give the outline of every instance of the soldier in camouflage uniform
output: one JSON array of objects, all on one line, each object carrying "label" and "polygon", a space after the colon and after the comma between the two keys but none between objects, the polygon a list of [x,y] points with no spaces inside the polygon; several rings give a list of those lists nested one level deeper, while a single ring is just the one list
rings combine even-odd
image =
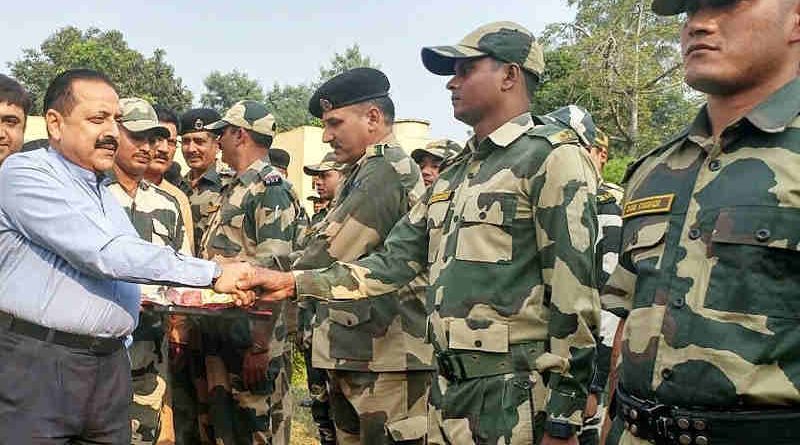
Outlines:
[{"label": "soldier in camouflage uniform", "polygon": [[618,266],[604,288],[603,304],[625,319],[621,345],[620,381],[615,394],[616,413],[607,444],[800,444],[800,335],[797,328],[800,317],[800,233],[796,224],[800,219],[800,85],[796,75],[800,60],[800,2],[779,0],[743,1],[697,1],[656,0],[652,9],[663,16],[687,12],[681,36],[686,84],[706,94],[707,103],[685,130],[631,165],[626,174],[626,195],[623,205],[622,247]]},{"label": "soldier in camouflage uniform", "polygon": [[[169,130],[159,122],[155,111],[146,101],[136,98],[120,99],[121,114],[119,146],[116,155],[109,189],[125,210],[138,233],[144,239],[155,244],[167,246],[188,255],[191,251],[177,200],[168,193],[143,178],[154,153],[154,145],[157,139],[170,137]],[[132,376],[133,398],[130,410],[132,429],[132,444],[154,444],[159,437],[165,440],[174,440],[170,411],[164,411],[165,417],[161,416],[168,393],[167,358],[164,319],[161,314],[145,307],[140,314],[139,324],[133,334],[133,342],[129,349]],[[153,286],[142,286],[144,292],[150,291]]]},{"label": "soldier in camouflage uniform", "polygon": [[463,149],[460,145],[454,141],[447,139],[443,139],[430,142],[423,148],[416,149],[412,151],[411,156],[420,168],[424,184],[427,188],[438,178],[442,164],[445,160],[458,154]]},{"label": "soldier in camouflage uniform", "polygon": [[420,203],[393,228],[380,251],[351,264],[336,262],[328,269],[282,274],[262,269],[239,285],[243,288],[262,285],[261,300],[313,297],[333,302],[377,296],[401,288],[423,270],[429,269],[431,285],[427,293],[429,325],[427,334],[437,353],[439,375],[432,390],[429,432],[431,444],[558,444],[575,443],[575,431],[580,427],[594,356],[594,332],[600,320],[594,268],[596,171],[574,132],[555,125],[535,126],[527,109],[544,67],[542,51],[530,32],[512,22],[497,22],[476,29],[455,46],[423,48],[423,64],[435,74],[456,74],[448,83],[456,118],[472,126],[475,132],[460,155],[447,161],[438,180],[428,189]]},{"label": "soldier in camouflage uniform", "polygon": [[334,152],[328,152],[318,164],[307,165],[303,167],[303,171],[307,175],[314,177],[315,190],[321,199],[327,201],[326,207],[319,212],[315,213],[311,221],[311,227],[324,219],[331,209],[338,189],[341,182],[342,175],[341,171],[345,166],[337,162]]},{"label": "soldier in camouflage uniform", "polygon": [[[265,308],[272,314],[263,312],[234,318],[219,318],[203,336],[209,403],[209,419],[205,432],[210,440],[220,444],[267,443],[288,444],[292,406],[289,389],[291,373],[291,343],[287,342],[286,305],[278,303]],[[224,160],[238,173],[223,189],[219,210],[213,214],[202,241],[201,257],[222,261],[244,260],[265,267],[276,267],[275,258],[289,254],[293,249],[298,230],[298,201],[290,184],[269,164],[268,151],[275,133],[275,120],[261,104],[254,101],[241,101],[230,108],[222,119],[203,127],[218,134]]]},{"label": "soldier in camouflage uniform", "polygon": [[195,229],[195,253],[199,253],[201,241],[208,227],[210,217],[219,207],[219,196],[226,181],[232,176],[232,172],[222,166],[217,160],[219,145],[215,134],[204,129],[204,126],[219,120],[221,116],[216,111],[206,108],[190,109],[181,115],[181,147],[183,155],[189,167],[189,171],[185,176],[181,189],[188,197],[191,205]]},{"label": "soldier in camouflage uniform", "polygon": [[[615,184],[602,180],[602,172],[608,158],[609,139],[605,133],[596,127],[592,117],[585,109],[574,105],[569,105],[542,116],[535,117],[540,122],[562,125],[573,130],[589,153],[600,178],[598,186],[597,201],[598,235],[596,246],[595,259],[598,289],[602,288],[617,265],[621,238],[621,204],[623,196],[623,189]],[[584,413],[584,424],[579,437],[580,445],[597,445],[600,440],[600,432],[605,414],[605,396],[611,359],[611,347],[619,322],[619,317],[604,309],[601,313],[601,321],[597,343],[597,353],[594,372],[589,388],[589,395]]]},{"label": "soldier in camouflage uniform", "polygon": [[[373,300],[353,302],[335,302],[315,305],[312,341],[313,368],[327,369],[330,385],[330,404],[339,444],[389,444],[401,437],[409,443],[424,443],[427,418],[427,398],[433,368],[433,350],[425,341],[425,276],[420,276],[409,285]],[[323,141],[334,147],[334,161],[347,165],[345,176],[334,207],[323,222],[313,228],[314,233],[294,266],[298,270],[325,267],[337,260],[354,261],[380,249],[386,236],[394,225],[422,196],[424,188],[419,169],[399,145],[393,135],[394,105],[388,96],[389,81],[382,72],[369,68],[356,68],[333,78],[318,88],[309,103],[309,111],[324,122]],[[338,166],[328,160],[330,171]]]}]

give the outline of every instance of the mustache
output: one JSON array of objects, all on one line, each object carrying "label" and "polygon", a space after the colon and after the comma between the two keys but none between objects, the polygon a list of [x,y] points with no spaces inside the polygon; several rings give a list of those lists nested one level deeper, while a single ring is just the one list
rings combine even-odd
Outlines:
[{"label": "mustache", "polygon": [[158,152],[156,152],[155,156],[152,156],[153,161],[154,160],[158,159],[160,160],[169,161],[168,156],[166,153]]},{"label": "mustache", "polygon": [[118,147],[118,142],[116,138],[109,136],[97,140],[95,144],[95,149],[107,149],[107,146],[112,146],[115,151]]}]

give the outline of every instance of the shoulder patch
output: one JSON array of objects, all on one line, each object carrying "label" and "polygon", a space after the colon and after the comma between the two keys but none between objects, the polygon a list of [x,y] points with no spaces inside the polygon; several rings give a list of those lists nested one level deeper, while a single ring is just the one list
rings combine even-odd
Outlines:
[{"label": "shoulder patch", "polygon": [[262,178],[265,184],[269,186],[278,185],[284,182],[282,175],[275,171],[273,171],[266,175]]},{"label": "shoulder patch", "polygon": [[611,193],[607,192],[602,192],[597,195],[596,200],[597,200],[597,204],[605,204],[610,203],[615,201],[616,199]]}]

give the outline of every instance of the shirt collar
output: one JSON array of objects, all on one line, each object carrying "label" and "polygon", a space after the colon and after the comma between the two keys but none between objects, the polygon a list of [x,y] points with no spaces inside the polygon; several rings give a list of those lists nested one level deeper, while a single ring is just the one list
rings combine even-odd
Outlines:
[{"label": "shirt collar", "polygon": [[483,141],[477,141],[475,135],[466,143],[468,150],[474,152],[479,152],[484,150],[488,140],[496,147],[504,148],[510,145],[534,126],[532,115],[527,111],[505,123],[491,133]]}]

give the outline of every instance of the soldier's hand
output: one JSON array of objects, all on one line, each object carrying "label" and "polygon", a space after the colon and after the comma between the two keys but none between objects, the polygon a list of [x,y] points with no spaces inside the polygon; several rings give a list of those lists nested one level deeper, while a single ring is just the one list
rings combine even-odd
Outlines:
[{"label": "soldier's hand", "polygon": [[598,394],[594,393],[589,393],[587,400],[586,406],[583,412],[583,418],[588,419],[593,417],[597,414],[599,402]]},{"label": "soldier's hand", "polygon": [[242,368],[242,375],[245,387],[251,390],[262,390],[266,379],[267,368],[269,360],[269,355],[266,351],[252,352],[248,350],[244,355],[244,358]]},{"label": "soldier's hand", "polygon": [[577,435],[573,435],[573,436],[567,439],[558,439],[552,437],[548,434],[546,432],[542,440],[541,445],[578,445],[579,443],[577,437]]},{"label": "soldier's hand", "polygon": [[261,291],[258,296],[258,300],[266,302],[283,300],[294,295],[295,291],[295,285],[294,274],[287,272],[281,272],[263,268],[255,268],[253,272],[246,277],[241,279],[237,282],[237,287],[242,291],[258,289],[259,287]]}]

